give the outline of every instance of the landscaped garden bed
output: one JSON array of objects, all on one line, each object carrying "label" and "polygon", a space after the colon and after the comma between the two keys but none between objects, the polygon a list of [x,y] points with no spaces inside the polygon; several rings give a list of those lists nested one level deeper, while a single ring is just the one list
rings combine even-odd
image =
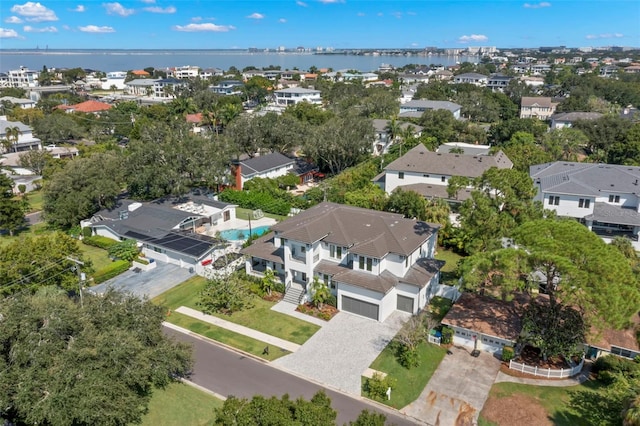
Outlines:
[{"label": "landscaped garden bed", "polygon": [[298,306],[297,311],[308,315],[328,321],[339,312],[337,308],[327,304],[324,304],[321,309],[317,307],[311,303],[306,303]]}]

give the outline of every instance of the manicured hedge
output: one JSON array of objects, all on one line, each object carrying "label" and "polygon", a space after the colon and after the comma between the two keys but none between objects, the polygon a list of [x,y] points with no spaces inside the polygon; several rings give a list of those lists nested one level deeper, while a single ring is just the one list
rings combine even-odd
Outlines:
[{"label": "manicured hedge", "polygon": [[240,205],[240,207],[254,210],[259,208],[265,212],[285,216],[289,214],[291,208],[291,204],[285,200],[276,198],[266,192],[248,191],[226,190],[219,194],[219,199],[224,202]]},{"label": "manicured hedge", "polygon": [[123,260],[119,260],[112,262],[109,266],[98,271],[93,275],[94,284],[98,284],[110,279],[128,270],[130,266],[130,262]]},{"label": "manicured hedge", "polygon": [[108,249],[118,243],[118,241],[102,236],[90,236],[92,237],[83,238],[83,243],[92,246],[107,250]]}]

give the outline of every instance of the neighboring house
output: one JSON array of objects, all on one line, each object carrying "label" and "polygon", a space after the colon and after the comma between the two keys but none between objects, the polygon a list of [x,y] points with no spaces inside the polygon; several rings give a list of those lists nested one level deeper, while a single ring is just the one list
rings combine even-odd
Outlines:
[{"label": "neighboring house", "polygon": [[572,127],[573,123],[578,120],[595,120],[603,116],[603,114],[596,112],[570,112],[566,113],[557,113],[550,117],[551,121],[551,129],[559,129],[567,127]]},{"label": "neighboring house", "polygon": [[31,88],[38,87],[39,85],[38,81],[39,73],[36,71],[30,70],[25,67],[21,67],[16,70],[10,70],[7,74],[9,87],[22,88],[26,89]]},{"label": "neighboring house", "polygon": [[[41,149],[41,140],[33,136],[32,128],[20,122],[7,120],[5,116],[0,116],[0,141],[6,140],[12,142],[11,148],[6,150],[6,152],[18,152]],[[4,145],[0,145],[0,152],[5,151]],[[15,135],[11,134],[15,128],[17,131]]]},{"label": "neighboring house", "polygon": [[[470,155],[428,151],[424,145],[419,144],[404,155],[386,166],[383,173],[374,178],[374,182],[381,186],[390,195],[396,188],[400,187],[405,190],[411,190],[417,192],[427,198],[435,198],[450,199],[447,190],[449,179],[454,176],[461,176],[473,179],[481,176],[484,172],[493,167],[510,169],[514,165],[503,152],[499,151],[494,155]],[[470,196],[470,189],[460,191],[452,200],[462,201]]]},{"label": "neighboring house", "polygon": [[626,120],[635,121],[640,121],[640,110],[629,105],[629,106],[623,108],[619,115],[622,118]]},{"label": "neighboring house", "polygon": [[614,65],[607,65],[600,68],[600,76],[602,77],[609,78],[613,76],[617,75],[620,69],[618,66]]},{"label": "neighboring house", "polygon": [[74,147],[69,147],[50,145],[44,148],[53,158],[58,159],[69,159],[75,157],[79,155],[79,150]]},{"label": "neighboring house", "polygon": [[235,161],[231,169],[231,173],[234,180],[234,185],[236,189],[241,190],[247,181],[257,177],[262,178],[275,178],[286,175],[294,169],[295,165],[295,160],[277,152],[258,156],[248,159]]},{"label": "neighboring house", "polygon": [[154,93],[154,86],[157,79],[135,79],[126,83],[126,89],[127,93],[137,96],[152,96]]},{"label": "neighboring house", "polygon": [[146,257],[172,264],[190,268],[210,257],[213,251],[221,246],[219,241],[195,231],[206,230],[220,222],[235,219],[235,205],[220,202],[204,196],[190,196],[182,199],[164,199],[143,203],[127,199],[120,200],[114,208],[101,210],[88,220],[82,221],[81,226],[91,228],[94,234],[120,241],[126,239],[135,239]]},{"label": "neighboring house", "polygon": [[508,87],[510,82],[514,78],[512,77],[500,74],[494,74],[488,77],[486,87],[495,92],[503,92]]},{"label": "neighboring house", "polygon": [[571,217],[578,220],[607,241],[616,236],[624,236],[630,238],[637,251],[640,247],[638,236],[640,229],[640,167],[635,166],[600,164],[559,161],[530,166],[530,175],[538,190],[534,200],[542,202],[545,209],[554,210],[558,216]]},{"label": "neighboring house", "polygon": [[107,73],[105,78],[102,82],[101,88],[104,90],[111,90],[114,86],[118,90],[125,89],[125,80],[127,76],[127,72],[123,71],[113,71]]},{"label": "neighboring house", "polygon": [[540,77],[530,76],[523,76],[518,79],[526,85],[530,87],[536,88],[540,87],[544,85],[544,78]]},{"label": "neighboring house", "polygon": [[625,329],[619,330],[608,329],[598,332],[594,332],[588,337],[587,342],[589,347],[587,354],[587,358],[596,358],[604,355],[613,354],[626,358],[633,359],[640,355],[640,347],[637,336],[640,331],[640,316],[636,314],[630,319],[631,326]]},{"label": "neighboring house", "polygon": [[89,113],[96,115],[107,110],[111,109],[114,105],[93,100],[90,100],[74,105],[60,105],[55,108],[62,110],[68,113],[76,112]]},{"label": "neighboring house", "polygon": [[203,114],[201,113],[195,113],[193,114],[187,114],[185,117],[186,122],[192,125],[192,132],[195,134],[199,134],[211,130],[212,125],[204,125]]},{"label": "neighboring house", "polygon": [[310,285],[315,278],[327,285],[336,297],[338,309],[382,322],[396,310],[415,314],[425,307],[431,298],[442,291],[439,284],[439,271],[444,262],[433,259],[439,225],[407,219],[398,214],[369,210],[356,207],[324,202],[273,226],[270,234],[260,238],[241,252],[247,255],[246,272],[251,275],[262,276],[267,268],[273,270],[286,287],[285,299],[297,303],[312,297]]},{"label": "neighboring house", "polygon": [[453,77],[453,72],[452,72],[448,70],[438,70],[433,74],[433,78],[438,81],[448,81],[452,79]]},{"label": "neighboring house", "polygon": [[447,110],[451,112],[456,119],[460,119],[461,106],[452,102],[445,101],[417,100],[413,100],[400,105],[400,112],[399,116],[402,117],[418,114],[418,118],[424,111],[431,110]]},{"label": "neighboring house", "polygon": [[298,157],[294,159],[294,168],[288,173],[294,174],[299,177],[299,184],[303,185],[313,181],[317,178],[321,178],[325,176],[319,172],[319,168],[314,164],[302,158]]},{"label": "neighboring house", "polygon": [[150,77],[150,75],[147,71],[143,70],[134,70],[130,72],[132,73],[131,74],[137,78],[146,78]]},{"label": "neighboring house", "polygon": [[[388,153],[389,148],[395,141],[392,139],[389,130],[389,126],[392,120],[374,119],[373,124],[375,134],[373,144],[373,155],[376,156]],[[402,132],[412,129],[412,133],[414,137],[418,137],[421,135],[422,127],[411,123],[398,121],[397,124],[399,128]],[[396,135],[396,140],[400,137]]]},{"label": "neighboring house", "polygon": [[167,78],[163,79],[159,79],[154,81],[154,97],[161,98],[175,98],[178,91],[182,88],[186,86],[186,83],[182,81],[175,78]]},{"label": "neighboring house", "polygon": [[542,120],[547,120],[554,114],[558,104],[553,102],[550,97],[521,97],[521,103],[520,118],[536,118]]},{"label": "neighboring house", "polygon": [[229,95],[236,95],[241,93],[244,86],[244,83],[238,80],[221,80],[218,84],[209,86],[209,90],[213,92],[218,94]]},{"label": "neighboring house", "polygon": [[287,89],[276,90],[274,93],[276,105],[284,107],[291,105],[295,105],[301,102],[307,102],[318,105],[322,104],[321,92],[318,90],[303,88],[285,88]]},{"label": "neighboring house", "polygon": [[198,77],[200,73],[200,68],[196,66],[192,66],[186,65],[188,66],[182,66],[171,69],[167,72],[168,77],[173,77],[177,79],[190,79]]},{"label": "neighboring house", "polygon": [[13,105],[18,106],[22,109],[27,109],[34,108],[37,102],[30,99],[18,98],[13,97],[9,96],[0,97],[0,104],[7,102]]},{"label": "neighboring house", "polygon": [[640,65],[632,65],[625,68],[624,67],[624,72],[627,73],[631,73],[636,74],[640,73]]},{"label": "neighboring house", "polygon": [[346,82],[361,80],[364,83],[378,80],[380,78],[377,74],[369,72],[363,73],[352,73],[345,71],[336,71],[334,72],[329,72],[324,75],[328,78],[334,81],[339,82],[343,81]]},{"label": "neighboring house", "polygon": [[485,75],[477,73],[464,73],[454,77],[454,83],[459,84],[468,83],[466,84],[471,84],[482,87],[486,86],[488,82],[488,77]]},{"label": "neighboring house", "polygon": [[530,66],[530,70],[532,74],[537,75],[544,75],[548,73],[551,69],[552,68],[550,64],[534,64]]},{"label": "neighboring house", "polygon": [[519,313],[522,309],[517,309],[517,305],[523,305],[518,299],[508,302],[489,297],[464,292],[460,296],[442,320],[442,324],[448,326],[454,331],[453,340],[453,345],[459,345],[492,353],[497,355],[501,354],[504,346],[515,346],[522,328],[522,321]]}]

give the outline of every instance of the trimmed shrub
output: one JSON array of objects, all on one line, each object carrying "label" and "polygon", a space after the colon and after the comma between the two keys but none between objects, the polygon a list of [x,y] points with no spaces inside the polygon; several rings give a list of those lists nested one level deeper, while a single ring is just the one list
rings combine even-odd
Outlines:
[{"label": "trimmed shrub", "polygon": [[420,361],[418,353],[416,347],[412,348],[405,344],[397,342],[397,346],[396,351],[397,360],[404,368],[409,369],[420,366]]},{"label": "trimmed shrub", "polygon": [[598,358],[594,364],[592,371],[597,374],[599,379],[605,382],[609,382],[612,381],[612,377],[618,373],[628,377],[636,377],[640,376],[640,364],[636,363],[635,361],[626,359],[613,355],[607,355]]},{"label": "trimmed shrub", "polygon": [[285,293],[285,284],[280,282],[276,282],[274,286],[273,291],[283,294]]},{"label": "trimmed shrub", "polygon": [[123,260],[119,260],[112,262],[112,264],[105,268],[100,270],[93,274],[93,278],[94,284],[98,284],[110,279],[128,270],[130,266],[130,262]]},{"label": "trimmed shrub", "polygon": [[259,209],[269,213],[285,216],[289,214],[291,207],[290,203],[282,199],[276,198],[266,192],[250,191],[245,191],[229,190],[229,189],[220,193],[219,196],[220,201],[236,204],[243,208],[252,209],[252,210]]},{"label": "trimmed shrub", "polygon": [[138,257],[134,259],[134,261],[140,264],[147,265],[149,265],[150,261],[144,258]]},{"label": "trimmed shrub", "polygon": [[82,227],[82,234],[83,238],[88,238],[92,237],[92,228],[88,227],[84,227],[83,229]]},{"label": "trimmed shrub", "polygon": [[453,329],[452,329],[448,327],[443,327],[441,333],[442,331],[442,344],[451,344],[453,341],[453,337],[454,333]]},{"label": "trimmed shrub", "polygon": [[502,352],[502,361],[508,362],[512,360],[514,358],[515,354],[514,348],[510,346],[504,346]]},{"label": "trimmed shrub", "polygon": [[81,241],[85,244],[107,250],[114,245],[118,244],[118,241],[113,240],[109,238],[101,236],[90,236],[92,237],[85,238]]},{"label": "trimmed shrub", "polygon": [[387,392],[388,388],[395,389],[396,385],[396,380],[388,376],[384,377],[378,373],[374,373],[372,378],[368,378],[365,383],[365,392],[368,393],[369,397],[375,400],[381,401],[387,399]]},{"label": "trimmed shrub", "polygon": [[325,304],[329,305],[335,308],[337,308],[337,298],[335,295],[331,294],[325,302]]}]

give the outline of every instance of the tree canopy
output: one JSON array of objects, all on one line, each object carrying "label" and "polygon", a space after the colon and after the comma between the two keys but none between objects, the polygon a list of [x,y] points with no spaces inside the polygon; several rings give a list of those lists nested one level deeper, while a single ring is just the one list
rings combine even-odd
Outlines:
[{"label": "tree canopy", "polygon": [[124,425],[140,422],[155,387],[163,388],[177,378],[187,376],[191,366],[190,350],[185,346],[169,340],[162,332],[161,325],[166,313],[163,308],[129,295],[113,292],[100,296],[85,294],[83,307],[60,290],[50,287],[33,294],[21,293],[0,300],[0,369],[4,372],[0,377],[0,418],[16,424],[85,425]]}]

